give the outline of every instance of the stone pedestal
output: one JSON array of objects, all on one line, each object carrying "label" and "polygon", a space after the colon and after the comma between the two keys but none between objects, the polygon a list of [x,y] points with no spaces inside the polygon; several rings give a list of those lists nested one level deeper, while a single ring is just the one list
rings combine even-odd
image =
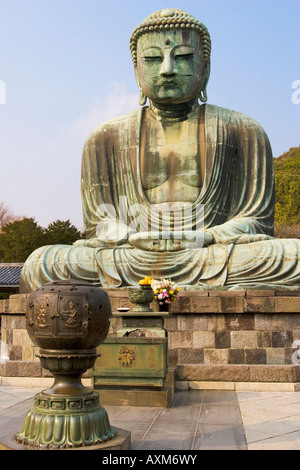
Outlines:
[{"label": "stone pedestal", "polygon": [[[300,344],[300,293],[282,290],[208,291],[181,291],[179,300],[171,304],[170,315],[163,318],[163,326],[167,332],[168,342],[168,359],[169,367],[175,370],[176,387],[181,389],[194,387],[245,390],[294,390],[300,387],[300,368],[298,354],[298,348]],[[1,323],[1,351],[0,378],[17,377],[46,377],[50,374],[43,369],[35,356],[36,351],[27,334],[25,324],[25,313],[26,295],[12,295],[9,299],[0,301]],[[108,292],[113,313],[120,307],[132,307],[126,289],[113,289]],[[117,338],[119,330],[123,328],[122,317],[113,316],[110,332],[107,338]],[[150,305],[154,311],[158,310],[157,304]]]}]

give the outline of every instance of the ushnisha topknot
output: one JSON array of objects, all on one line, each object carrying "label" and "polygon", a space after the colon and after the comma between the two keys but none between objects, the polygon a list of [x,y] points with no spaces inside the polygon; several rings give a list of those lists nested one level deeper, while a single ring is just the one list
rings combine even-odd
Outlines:
[{"label": "ushnisha topknot", "polygon": [[154,31],[180,29],[186,29],[195,30],[200,36],[204,61],[209,64],[210,60],[211,46],[211,41],[209,33],[205,25],[190,14],[182,10],[178,9],[169,8],[154,12],[150,15],[134,29],[130,39],[130,48],[133,62],[136,67],[137,63],[137,41],[141,35]]}]

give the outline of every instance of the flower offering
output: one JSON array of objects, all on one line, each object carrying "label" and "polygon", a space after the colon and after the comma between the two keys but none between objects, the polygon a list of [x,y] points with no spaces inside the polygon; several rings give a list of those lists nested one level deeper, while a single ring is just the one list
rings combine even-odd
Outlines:
[{"label": "flower offering", "polygon": [[171,279],[161,279],[162,280],[157,280],[153,279],[151,283],[151,287],[154,293],[154,299],[161,305],[170,303],[179,298],[179,289],[174,282],[171,281]]},{"label": "flower offering", "polygon": [[139,285],[142,286],[148,286],[150,287],[153,280],[150,276],[146,276],[145,278],[139,281]]}]

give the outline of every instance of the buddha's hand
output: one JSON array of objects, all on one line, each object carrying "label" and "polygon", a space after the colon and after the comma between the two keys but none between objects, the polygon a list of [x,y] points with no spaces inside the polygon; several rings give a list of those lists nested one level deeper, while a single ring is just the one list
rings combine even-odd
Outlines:
[{"label": "buddha's hand", "polygon": [[73,246],[80,247],[97,248],[103,246],[103,242],[100,239],[96,238],[93,238],[89,239],[80,239],[73,243]]},{"label": "buddha's hand", "polygon": [[250,235],[247,234],[240,236],[238,240],[234,243],[237,244],[243,244],[256,242],[268,240],[271,240],[272,238],[271,236],[264,234],[258,234]]},{"label": "buddha's hand", "polygon": [[148,251],[165,252],[201,248],[213,243],[214,241],[213,237],[208,232],[182,231],[184,232],[170,231],[161,231],[163,232],[154,231],[152,232],[139,232],[128,236],[128,243],[136,248],[139,248]]},{"label": "buddha's hand", "polygon": [[166,231],[161,232],[155,231],[150,232],[140,232],[133,234],[129,235],[128,239],[128,243],[134,247],[148,251],[156,251],[158,252],[173,251],[181,250],[180,241],[174,238],[174,232]]}]

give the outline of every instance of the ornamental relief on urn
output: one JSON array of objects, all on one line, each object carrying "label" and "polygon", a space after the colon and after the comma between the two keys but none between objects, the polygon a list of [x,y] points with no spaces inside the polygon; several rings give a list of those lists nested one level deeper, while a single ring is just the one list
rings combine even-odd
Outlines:
[{"label": "ornamental relief on urn", "polygon": [[77,296],[64,294],[64,297],[60,296],[57,300],[49,296],[42,297],[35,303],[31,301],[30,308],[30,312],[28,316],[28,325],[32,330],[35,335],[39,336],[50,335],[81,335],[85,332],[88,322],[88,318],[89,306],[85,298]]}]

